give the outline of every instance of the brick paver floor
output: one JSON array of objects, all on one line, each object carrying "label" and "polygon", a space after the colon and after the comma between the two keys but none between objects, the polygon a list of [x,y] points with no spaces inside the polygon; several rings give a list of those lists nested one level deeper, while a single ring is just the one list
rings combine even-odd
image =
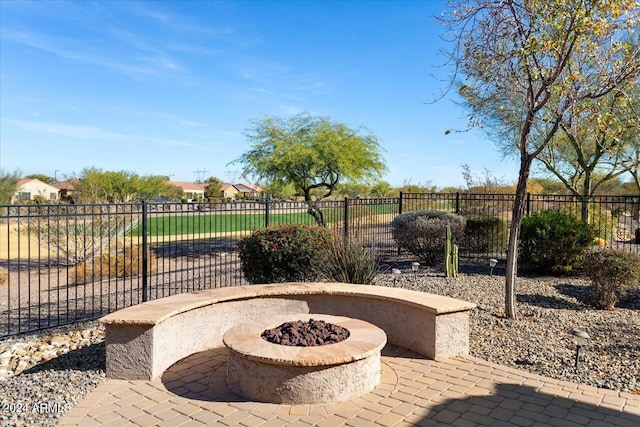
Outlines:
[{"label": "brick paver floor", "polygon": [[447,425],[460,426],[489,425],[520,426],[551,425],[564,427],[593,425],[610,426],[640,426],[640,395],[603,389],[556,380],[494,364],[467,355],[437,362],[401,348],[389,345],[383,349],[381,383],[374,391],[346,403],[319,405],[279,405],[248,401],[233,393],[226,385],[226,348],[221,348],[200,352],[182,360],[171,367],[160,378],[153,381],[108,380],[100,385],[60,421],[60,426],[202,426],[206,425],[251,426],[368,426]]}]

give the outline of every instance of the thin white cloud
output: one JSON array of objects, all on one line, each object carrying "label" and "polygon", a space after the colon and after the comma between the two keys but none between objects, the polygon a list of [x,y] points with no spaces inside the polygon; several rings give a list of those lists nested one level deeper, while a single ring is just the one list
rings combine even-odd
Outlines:
[{"label": "thin white cloud", "polygon": [[317,73],[312,73],[298,72],[288,65],[262,60],[255,58],[244,58],[241,65],[237,65],[236,72],[238,78],[253,82],[258,86],[258,90],[265,93],[271,92],[288,96],[294,96],[294,94],[310,95],[320,95],[332,93],[334,87],[333,83]]},{"label": "thin white cloud", "polygon": [[157,69],[144,64],[136,64],[126,63],[96,55],[86,52],[77,40],[58,37],[53,37],[38,33],[22,31],[4,30],[0,33],[0,38],[22,44],[29,47],[43,51],[69,61],[94,65],[129,74],[156,74]]},{"label": "thin white cloud", "polygon": [[153,8],[149,8],[140,3],[134,3],[130,5],[129,10],[134,14],[154,21],[173,31],[195,35],[205,36],[215,38],[220,38],[229,36],[233,34],[234,30],[230,26],[214,27],[200,25],[186,19],[182,16],[165,11],[160,10],[158,6],[160,3],[155,2]]},{"label": "thin white cloud", "polygon": [[218,56],[224,53],[226,51],[222,48],[218,49],[214,49],[209,47],[198,46],[194,44],[181,43],[177,42],[170,42],[166,47],[167,50],[178,53],[197,56]]},{"label": "thin white cloud", "polygon": [[173,114],[161,112],[129,110],[124,110],[125,113],[139,116],[144,117],[148,117],[157,118],[174,122],[181,126],[190,127],[208,127],[211,125],[209,123],[201,122],[192,120]]},{"label": "thin white cloud", "polygon": [[165,146],[179,146],[199,148],[209,150],[192,143],[182,141],[163,138],[159,138],[141,135],[126,134],[108,131],[96,126],[89,126],[75,125],[47,122],[42,122],[7,118],[3,118],[1,122],[13,125],[27,131],[67,137],[86,141],[93,140],[129,143],[148,143]]}]

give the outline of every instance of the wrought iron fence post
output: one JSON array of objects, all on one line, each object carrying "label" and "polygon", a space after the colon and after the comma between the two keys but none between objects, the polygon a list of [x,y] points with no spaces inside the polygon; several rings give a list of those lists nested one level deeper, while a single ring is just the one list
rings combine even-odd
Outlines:
[{"label": "wrought iron fence post", "polygon": [[399,193],[399,204],[398,213],[400,216],[403,212],[403,193],[401,190]]},{"label": "wrought iron fence post", "polygon": [[147,215],[148,205],[146,201],[143,201],[142,204],[142,301],[145,302],[148,300],[148,268],[147,245],[147,233],[148,235]]},{"label": "wrought iron fence post", "polygon": [[344,244],[346,245],[348,244],[349,222],[348,198],[349,197],[344,197],[344,225],[343,234]]},{"label": "wrought iron fence post", "polygon": [[458,192],[456,192],[455,207],[455,212],[458,216],[460,212],[460,193]]},{"label": "wrought iron fence post", "polygon": [[265,228],[269,226],[270,224],[270,218],[269,199],[267,198],[265,198]]},{"label": "wrought iron fence post", "polygon": [[531,197],[531,193],[529,192],[527,192],[526,201],[526,214],[529,215],[530,213]]}]

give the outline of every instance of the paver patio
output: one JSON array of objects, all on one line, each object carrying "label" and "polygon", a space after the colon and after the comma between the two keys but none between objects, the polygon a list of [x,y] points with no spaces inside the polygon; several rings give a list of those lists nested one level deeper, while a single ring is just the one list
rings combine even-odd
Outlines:
[{"label": "paver patio", "polygon": [[[336,426],[340,425],[353,426],[453,425],[457,426],[486,425],[554,425],[563,427],[593,425],[622,426],[640,425],[640,395],[603,389],[556,380],[498,365],[470,356],[457,357],[437,362],[399,347],[388,345],[383,350],[381,383],[374,391],[345,403],[321,405],[282,405],[251,402],[236,395],[226,386],[226,369],[227,349],[220,348],[197,353],[182,360],[171,367],[158,379],[151,381],[108,380],[99,386],[61,420],[60,426],[193,426],[216,425],[269,426],[297,425]],[[213,384],[215,392],[208,391]]]}]

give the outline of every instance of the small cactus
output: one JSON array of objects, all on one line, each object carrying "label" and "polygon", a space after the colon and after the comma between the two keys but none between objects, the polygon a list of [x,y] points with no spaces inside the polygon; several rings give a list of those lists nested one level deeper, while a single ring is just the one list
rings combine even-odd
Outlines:
[{"label": "small cactus", "polygon": [[458,268],[459,264],[458,259],[458,245],[451,245],[451,230],[449,226],[447,226],[445,232],[445,241],[444,248],[445,262],[444,267],[445,273],[445,277],[454,277],[454,278],[458,276]]}]

